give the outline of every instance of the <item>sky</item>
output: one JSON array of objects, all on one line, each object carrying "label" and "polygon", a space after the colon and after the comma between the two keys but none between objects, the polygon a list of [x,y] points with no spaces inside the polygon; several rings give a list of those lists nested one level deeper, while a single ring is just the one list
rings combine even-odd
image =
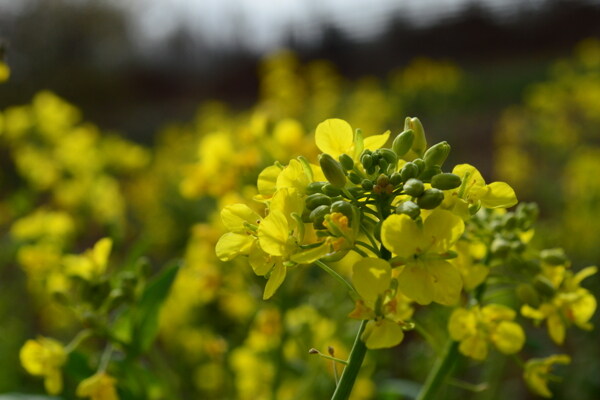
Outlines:
[{"label": "sky", "polygon": [[[324,21],[332,24],[357,40],[370,38],[379,33],[394,16],[401,15],[417,25],[426,25],[437,20],[451,18],[469,5],[476,4],[500,18],[508,18],[524,8],[533,9],[543,6],[546,0],[64,0],[73,2],[96,1],[110,2],[126,10],[131,19],[131,29],[141,45],[151,48],[179,27],[185,26],[209,45],[218,46],[234,43],[241,44],[257,53],[267,53],[277,49],[291,32],[297,40],[308,42],[318,39],[321,32],[319,28]],[[0,0],[0,11],[20,8],[32,1],[49,2],[53,0]],[[600,0],[586,0],[590,2],[600,2]]]}]

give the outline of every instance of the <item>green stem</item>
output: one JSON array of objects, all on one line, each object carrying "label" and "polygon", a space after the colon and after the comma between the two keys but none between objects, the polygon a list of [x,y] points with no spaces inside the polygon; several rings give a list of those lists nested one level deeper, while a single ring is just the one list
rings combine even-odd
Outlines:
[{"label": "green stem", "polygon": [[359,245],[369,250],[377,256],[379,256],[379,252],[378,249],[364,242],[356,240],[354,244]]},{"label": "green stem", "polygon": [[367,320],[363,320],[358,331],[348,359],[348,364],[344,369],[341,378],[331,399],[332,400],[347,400],[349,397],[362,364],[367,350],[365,343],[362,341],[361,336],[365,328],[368,321]]},{"label": "green stem", "polygon": [[326,264],[319,260],[318,260],[314,262],[317,265],[322,269],[328,273],[338,281],[348,288],[348,290],[358,297],[358,295],[356,291],[352,285],[345,279],[330,267]]},{"label": "green stem", "polygon": [[458,348],[459,344],[457,341],[449,340],[446,346],[444,353],[437,359],[435,364],[430,372],[424,385],[422,388],[417,400],[430,400],[438,398],[437,394],[441,386],[449,374],[458,355]]}]

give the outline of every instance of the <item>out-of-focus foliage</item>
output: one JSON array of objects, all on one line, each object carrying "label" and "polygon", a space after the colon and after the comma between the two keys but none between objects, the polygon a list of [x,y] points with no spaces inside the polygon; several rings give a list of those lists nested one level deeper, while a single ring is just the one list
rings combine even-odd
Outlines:
[{"label": "out-of-focus foliage", "polygon": [[526,91],[522,105],[515,105],[505,110],[500,121],[495,139],[497,146],[495,169],[500,177],[515,184],[518,191],[526,197],[540,202],[544,213],[548,213],[554,225],[547,230],[549,240],[562,242],[568,250],[579,258],[588,261],[597,260],[600,255],[600,247],[597,240],[600,235],[600,227],[593,222],[600,213],[600,180],[596,177],[600,166],[600,67],[600,42],[594,38],[579,43],[572,57],[557,61],[551,68],[548,79],[540,83],[532,84]]}]

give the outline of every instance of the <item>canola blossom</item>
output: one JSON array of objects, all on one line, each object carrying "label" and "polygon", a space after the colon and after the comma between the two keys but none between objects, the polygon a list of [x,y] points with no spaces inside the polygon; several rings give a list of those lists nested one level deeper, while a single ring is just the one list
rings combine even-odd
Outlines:
[{"label": "canola blossom", "polygon": [[[301,156],[285,165],[278,163],[263,170],[258,176],[256,204],[262,215],[244,204],[227,205],[221,212],[223,223],[228,230],[216,244],[217,257],[226,262],[243,255],[256,275],[266,277],[263,299],[271,299],[284,284],[286,277],[301,268],[319,267],[347,289],[355,306],[349,317],[362,321],[356,340],[332,399],[346,399],[350,395],[366,350],[398,346],[418,322],[414,307],[437,303],[452,310],[448,320],[449,347],[439,368],[434,370],[423,390],[422,398],[433,398],[439,389],[440,377],[447,373],[458,352],[478,361],[484,361],[493,347],[503,354],[517,354],[525,345],[525,331],[517,319],[518,312],[507,305],[488,302],[485,292],[495,285],[496,278],[514,262],[530,255],[524,252],[533,234],[531,226],[537,212],[533,205],[521,205],[514,213],[505,210],[518,204],[514,190],[505,182],[486,183],[479,171],[469,164],[460,164],[447,173],[442,169],[451,147],[443,141],[428,148],[423,126],[417,118],[406,118],[404,131],[398,134],[390,147],[386,147],[390,132],[365,138],[360,130],[353,132],[350,124],[340,119],[330,119],[320,123],[315,130],[316,145],[323,153],[317,156],[318,165]],[[523,301],[522,315],[539,320],[548,319],[549,333],[558,344],[562,343],[564,329],[555,313],[582,329],[590,329],[588,321],[595,310],[595,298],[578,284],[596,268],[557,278],[557,290],[546,303],[542,287],[534,285],[537,276],[551,273],[542,265],[513,281]],[[331,262],[343,262],[351,253],[355,254],[350,279]],[[526,303],[540,298],[539,310]]]}]

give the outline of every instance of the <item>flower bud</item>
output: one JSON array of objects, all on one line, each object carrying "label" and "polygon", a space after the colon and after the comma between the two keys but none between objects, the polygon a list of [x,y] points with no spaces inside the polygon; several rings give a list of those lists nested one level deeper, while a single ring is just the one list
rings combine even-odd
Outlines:
[{"label": "flower bud", "polygon": [[562,248],[555,248],[553,249],[545,249],[540,252],[540,256],[543,262],[550,265],[557,266],[567,264],[568,260],[564,251]]},{"label": "flower bud", "polygon": [[356,172],[352,171],[350,173],[349,171],[348,177],[351,182],[355,184],[360,184],[362,180],[362,178]]},{"label": "flower bud", "polygon": [[354,166],[354,162],[352,158],[348,155],[346,154],[342,154],[338,157],[340,163],[345,170],[352,170]]},{"label": "flower bud", "polygon": [[449,144],[445,140],[431,147],[425,152],[424,159],[426,166],[442,166],[444,162],[448,156],[451,148]]},{"label": "flower bud", "polygon": [[442,173],[441,170],[440,166],[434,165],[436,166],[426,166],[424,170],[419,174],[418,178],[426,182],[429,182],[432,178],[434,176]]},{"label": "flower bud", "polygon": [[461,185],[461,179],[458,175],[451,173],[442,173],[436,175],[432,177],[431,182],[432,187],[442,190],[448,190],[452,189],[457,188]]},{"label": "flower bud", "polygon": [[382,148],[378,150],[378,151],[381,157],[386,160],[388,164],[396,164],[398,159],[398,158],[395,152],[389,149],[385,148]]},{"label": "flower bud", "polygon": [[366,190],[367,191],[371,191],[373,187],[374,183],[370,180],[368,179],[364,179],[363,181],[362,179],[361,185],[362,189]]},{"label": "flower bud", "polygon": [[312,182],[308,184],[306,188],[306,194],[310,195],[311,194],[317,193],[321,193],[322,187],[327,183],[325,182]]},{"label": "flower bud", "polygon": [[389,183],[389,177],[384,174],[380,174],[377,179],[376,182],[377,185],[383,187],[387,186]]},{"label": "flower bud", "polygon": [[396,214],[405,214],[412,218],[412,219],[416,219],[420,214],[420,207],[415,203],[411,201],[407,201],[400,203],[396,208]]},{"label": "flower bud", "polygon": [[538,275],[534,278],[533,285],[538,292],[539,293],[545,296],[550,297],[554,296],[556,290],[553,284],[549,279],[542,275]]},{"label": "flower bud", "polygon": [[330,213],[330,206],[325,205],[321,205],[314,209],[310,214],[310,221],[312,221],[315,229],[325,229],[325,226],[323,224],[326,215]]},{"label": "flower bud", "polygon": [[328,154],[324,153],[319,156],[319,163],[322,170],[325,176],[330,183],[334,186],[340,188],[344,188],[346,181],[346,176],[341,164]]},{"label": "flower bud", "polygon": [[417,203],[421,209],[433,209],[440,205],[444,198],[443,192],[438,189],[432,188],[424,191],[422,195],[417,199]]},{"label": "flower bud", "polygon": [[403,180],[401,175],[399,172],[395,172],[391,174],[390,179],[390,183],[395,186],[399,185]]},{"label": "flower bud", "polygon": [[425,170],[426,166],[425,167],[425,163],[422,158],[418,158],[412,161],[418,168],[418,172],[419,174]]},{"label": "flower bud", "polygon": [[423,126],[418,118],[413,118],[407,117],[405,120],[405,130],[412,130],[414,134],[413,142],[411,148],[418,156],[422,156],[425,151],[427,147],[427,143]]},{"label": "flower bud", "polygon": [[373,161],[371,155],[366,153],[363,153],[362,157],[361,155],[361,162],[362,164],[365,169],[369,169],[373,164]]},{"label": "flower bud", "polygon": [[392,144],[392,149],[399,158],[403,156],[410,150],[414,140],[415,136],[414,132],[410,128],[397,135]]},{"label": "flower bud", "polygon": [[417,165],[415,163],[411,162],[407,162],[403,167],[400,172],[401,177],[403,181],[407,181],[411,178],[416,178],[418,174],[419,170]]},{"label": "flower bud", "polygon": [[331,212],[338,212],[344,214],[351,222],[351,219],[353,215],[353,208],[354,206],[348,202],[342,200],[334,202],[331,206]]},{"label": "flower bud", "polygon": [[418,197],[422,195],[425,189],[424,186],[423,182],[417,179],[411,178],[404,184],[403,189],[406,194],[413,197]]},{"label": "flower bud", "polygon": [[324,205],[330,205],[331,203],[331,198],[328,196],[324,194],[320,193],[316,193],[306,197],[305,202],[306,208],[309,210],[313,210],[319,206]]},{"label": "flower bud", "polygon": [[322,190],[323,194],[324,194],[330,197],[334,197],[339,196],[342,194],[342,190],[340,188],[336,187],[329,183],[325,183],[327,184],[323,185]]}]

